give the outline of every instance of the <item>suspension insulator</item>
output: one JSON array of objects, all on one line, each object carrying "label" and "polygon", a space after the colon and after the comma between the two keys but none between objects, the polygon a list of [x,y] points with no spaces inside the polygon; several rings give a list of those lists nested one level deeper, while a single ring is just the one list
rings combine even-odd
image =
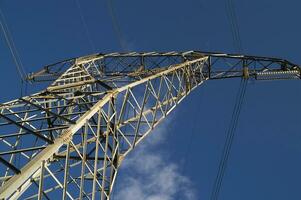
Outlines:
[{"label": "suspension insulator", "polygon": [[243,77],[244,79],[248,79],[249,77],[249,71],[248,67],[243,67]]}]

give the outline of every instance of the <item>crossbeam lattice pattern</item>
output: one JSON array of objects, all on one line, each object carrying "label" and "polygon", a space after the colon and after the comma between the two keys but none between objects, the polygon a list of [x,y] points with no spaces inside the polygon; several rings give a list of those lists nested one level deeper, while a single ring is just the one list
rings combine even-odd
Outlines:
[{"label": "crossbeam lattice pattern", "polygon": [[[121,57],[117,59],[105,60],[101,57],[83,61],[76,60],[67,70],[44,91],[0,105],[1,127],[8,133],[0,135],[1,147],[1,189],[0,198],[9,198],[37,199],[58,197],[64,199],[98,199],[109,199],[118,169],[123,158],[153,129],[157,126],[190,91],[205,80],[202,71],[206,57],[186,61],[182,56],[161,56],[145,56],[142,61],[141,56]],[[121,74],[121,70],[132,70],[126,74]],[[15,188],[11,187],[12,182]]]},{"label": "crossbeam lattice pattern", "polygon": [[300,68],[285,60],[270,58],[207,53],[190,51],[179,53],[175,52],[161,53],[152,52],[148,53],[98,54],[68,60],[44,67],[40,72],[32,74],[28,77],[31,81],[53,81],[46,89],[40,92],[5,103],[0,105],[0,199],[100,199],[109,199],[115,182],[119,166],[126,155],[139,143],[194,89],[208,79],[217,79],[241,77],[261,79],[282,78],[300,78]]}]

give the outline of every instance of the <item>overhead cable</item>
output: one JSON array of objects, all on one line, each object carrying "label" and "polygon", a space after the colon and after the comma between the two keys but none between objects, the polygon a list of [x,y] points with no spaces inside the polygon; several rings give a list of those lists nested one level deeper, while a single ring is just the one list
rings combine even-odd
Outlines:
[{"label": "overhead cable", "polygon": [[233,2],[233,0],[226,0],[226,11],[227,15],[230,25],[231,32],[234,46],[236,51],[239,53],[243,53],[242,40],[241,42],[240,30],[238,21]]},{"label": "overhead cable", "polygon": [[16,68],[21,80],[24,81],[26,80],[26,74],[27,74],[24,68],[13,40],[12,38],[9,30],[3,13],[1,9],[0,10],[0,23],[1,29],[3,33],[4,37],[11,54],[13,58],[13,60],[16,66]]},{"label": "overhead cable", "polygon": [[236,130],[242,106],[244,101],[247,85],[247,79],[242,78],[241,81],[238,93],[237,92],[236,102],[233,111],[231,119],[229,128],[226,135],[226,140],[223,149],[222,156],[220,160],[219,165],[217,176],[216,176],[213,188],[211,195],[211,200],[217,200],[219,196],[220,191],[222,187],[223,180],[228,162]]},{"label": "overhead cable", "polygon": [[121,30],[120,26],[118,22],[117,18],[115,14],[114,8],[113,4],[114,5],[112,0],[107,0],[108,4],[108,9],[112,22],[113,28],[118,40],[120,46],[123,51],[127,51],[128,49],[123,36]]},{"label": "overhead cable", "polygon": [[83,13],[79,0],[75,0],[79,13],[81,20],[82,23],[85,30],[85,33],[88,40],[89,44],[91,48],[95,53],[96,49],[91,38],[91,35],[87,24],[84,16]]},{"label": "overhead cable", "polygon": [[[238,92],[230,123],[229,128],[226,135],[226,140],[223,149],[222,156],[220,160],[217,174],[212,191],[210,200],[217,200],[219,196],[222,186],[223,181],[231,150],[239,118],[246,91],[247,86],[247,82],[248,82],[246,78],[242,78]],[[234,47],[238,53],[243,53],[243,49],[241,39],[239,26],[233,2],[232,0],[226,0],[226,11],[230,26]]]}]

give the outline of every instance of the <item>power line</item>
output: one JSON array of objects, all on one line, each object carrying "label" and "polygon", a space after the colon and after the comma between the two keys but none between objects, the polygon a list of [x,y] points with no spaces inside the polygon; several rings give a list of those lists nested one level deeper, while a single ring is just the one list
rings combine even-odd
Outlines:
[{"label": "power line", "polygon": [[5,40],[8,46],[14,62],[16,66],[16,68],[21,80],[24,81],[26,80],[26,74],[27,74],[24,68],[20,58],[17,50],[14,43],[8,27],[3,13],[1,9],[0,10],[0,23],[1,29],[5,38]]},{"label": "power line", "polygon": [[[12,35],[9,30],[8,26],[6,22],[5,17],[0,7],[0,25],[6,42],[11,54],[16,67],[17,72],[20,78],[21,85],[20,90],[20,95],[22,98],[23,94],[23,89],[24,89],[25,96],[27,92],[27,78],[26,80],[27,75],[26,71],[21,60],[17,49],[13,40]],[[24,84],[25,82],[25,86],[24,88]]]},{"label": "power line", "polygon": [[232,146],[235,134],[235,130],[236,130],[239,118],[245,95],[247,86],[247,79],[242,78],[239,89],[237,94],[236,101],[233,111],[231,119],[229,128],[227,132],[226,139],[223,149],[221,160],[220,159],[219,165],[218,172],[216,177],[211,195],[211,200],[217,200],[222,186],[224,176]]},{"label": "power line", "polygon": [[108,4],[107,2],[109,12],[112,22],[113,27],[115,34],[116,35],[120,46],[123,51],[127,51],[128,49],[123,36],[116,16],[114,11],[113,0],[107,0]]},{"label": "power line", "polygon": [[226,11],[228,20],[229,20],[232,37],[234,48],[240,53],[244,52],[243,51],[242,43],[240,33],[239,24],[237,19],[237,15],[236,14],[234,5],[232,0],[226,0]]},{"label": "power line", "polygon": [[[239,89],[237,94],[236,101],[233,111],[230,123],[229,128],[226,135],[226,140],[223,149],[222,156],[220,161],[218,170],[211,195],[211,200],[217,200],[222,186],[223,180],[228,162],[229,157],[231,150],[238,122],[247,86],[247,79],[242,78]],[[238,53],[242,53],[243,49],[241,40],[240,31],[235,10],[234,5],[232,0],[226,0],[226,11],[230,26],[232,37],[234,47]]]},{"label": "power line", "polygon": [[77,7],[79,11],[79,13],[83,26],[85,30],[85,33],[91,48],[95,53],[96,49],[91,38],[91,35],[87,24],[84,16],[82,10],[80,3],[78,0],[75,0]]},{"label": "power line", "polygon": [[230,25],[234,46],[238,52],[240,52],[242,51],[242,47],[241,42],[239,28],[237,21],[236,15],[234,7],[232,0],[227,0],[226,3],[226,9],[227,15]]}]

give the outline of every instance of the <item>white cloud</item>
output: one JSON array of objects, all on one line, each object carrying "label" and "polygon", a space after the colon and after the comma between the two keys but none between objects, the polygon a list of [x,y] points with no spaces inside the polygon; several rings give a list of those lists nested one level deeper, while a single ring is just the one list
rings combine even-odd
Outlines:
[{"label": "white cloud", "polygon": [[164,126],[157,127],[156,131],[149,136],[142,144],[138,145],[134,151],[123,161],[121,170],[122,176],[117,178],[118,187],[115,187],[115,191],[114,200],[171,200],[176,199],[195,200],[196,196],[195,191],[189,178],[181,174],[179,165],[175,163],[171,163],[168,157],[168,152],[164,151],[162,153],[162,148],[158,152],[159,145],[164,142],[166,130],[170,120],[165,120],[162,125]]}]

